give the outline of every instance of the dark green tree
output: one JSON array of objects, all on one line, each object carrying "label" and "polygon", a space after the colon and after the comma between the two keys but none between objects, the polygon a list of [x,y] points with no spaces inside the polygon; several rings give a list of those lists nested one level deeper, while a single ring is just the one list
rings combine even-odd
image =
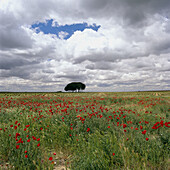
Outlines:
[{"label": "dark green tree", "polygon": [[86,86],[86,85],[80,82],[74,82],[67,84],[67,86],[63,89],[66,91],[72,91],[72,92],[77,90],[79,93],[80,90],[84,90]]}]

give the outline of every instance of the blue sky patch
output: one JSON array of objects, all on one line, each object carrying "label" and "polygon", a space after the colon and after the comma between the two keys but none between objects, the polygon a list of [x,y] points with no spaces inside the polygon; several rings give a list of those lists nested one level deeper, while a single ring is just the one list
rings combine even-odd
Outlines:
[{"label": "blue sky patch", "polygon": [[73,34],[74,32],[78,30],[79,31],[83,31],[88,28],[89,29],[91,29],[97,32],[98,30],[101,26],[100,25],[92,24],[94,25],[89,25],[86,23],[79,23],[68,25],[58,25],[56,22],[56,26],[52,26],[53,20],[54,19],[49,19],[51,20],[46,20],[46,23],[36,23],[32,25],[31,26],[32,29],[36,29],[36,33],[39,33],[41,31],[45,34],[55,34],[60,38],[62,38],[66,40],[70,38]]}]

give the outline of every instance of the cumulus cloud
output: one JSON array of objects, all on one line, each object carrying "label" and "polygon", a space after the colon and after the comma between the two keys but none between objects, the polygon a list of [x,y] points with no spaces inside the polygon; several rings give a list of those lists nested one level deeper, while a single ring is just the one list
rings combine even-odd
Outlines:
[{"label": "cumulus cloud", "polygon": [[[140,1],[136,0],[63,0],[49,0],[48,2],[44,0],[32,0],[28,1],[18,0],[0,0],[0,43],[0,90],[27,91],[41,91],[39,90],[52,91],[63,90],[64,86],[71,81],[81,81],[87,84],[87,91],[108,91],[169,89],[170,79],[170,61],[169,57],[170,53],[170,0],[144,0]],[[73,35],[67,40],[63,39],[69,34],[62,30],[58,36],[54,34],[46,34],[41,31],[37,33],[31,26],[35,23],[45,22],[50,19],[53,19],[53,28],[57,24],[61,25],[81,23],[94,24],[102,26],[96,31],[89,28],[82,31],[75,31]]]}]

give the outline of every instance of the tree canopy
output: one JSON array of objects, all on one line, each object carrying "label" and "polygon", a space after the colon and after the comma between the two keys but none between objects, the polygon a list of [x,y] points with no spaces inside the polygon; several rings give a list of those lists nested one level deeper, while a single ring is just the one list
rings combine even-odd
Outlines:
[{"label": "tree canopy", "polygon": [[74,82],[67,84],[67,86],[63,89],[66,91],[76,91],[76,89],[79,93],[80,90],[84,90],[86,86],[86,85],[80,82]]}]

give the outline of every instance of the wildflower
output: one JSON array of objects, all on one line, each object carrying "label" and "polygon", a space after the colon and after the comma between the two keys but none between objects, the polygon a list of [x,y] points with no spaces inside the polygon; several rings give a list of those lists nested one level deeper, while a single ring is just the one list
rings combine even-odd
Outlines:
[{"label": "wildflower", "polygon": [[27,153],[27,150],[24,152]]},{"label": "wildflower", "polygon": [[[152,129],[158,129],[158,128],[162,126],[158,124],[160,124],[160,122],[156,122],[153,126]],[[160,126],[157,126],[158,125]]]},{"label": "wildflower", "polygon": [[40,138],[38,138],[37,141],[40,141]]},{"label": "wildflower", "polygon": [[16,133],[15,137],[17,138],[19,135],[20,137],[20,133]]},{"label": "wildflower", "polygon": [[53,153],[53,155],[56,155],[56,153]]},{"label": "wildflower", "polygon": [[110,126],[107,127],[110,128]]},{"label": "wildflower", "polygon": [[30,142],[30,139],[28,139],[27,142]]},{"label": "wildflower", "polygon": [[113,156],[115,156],[115,153],[112,153]]},{"label": "wildflower", "polygon": [[33,140],[36,140],[36,137],[32,136]]},{"label": "wildflower", "polygon": [[168,126],[170,123],[170,122],[165,122],[165,124],[163,124],[167,127],[170,127],[170,126]]},{"label": "wildflower", "polygon": [[25,158],[28,158],[28,155],[25,155]]},{"label": "wildflower", "polygon": [[37,144],[37,147],[41,146],[40,145],[40,144],[41,143]]},{"label": "wildflower", "polygon": [[13,125],[10,125],[10,127],[13,127]]},{"label": "wildflower", "polygon": [[146,134],[147,131],[145,129],[142,133],[142,134]]},{"label": "wildflower", "polygon": [[90,130],[90,128],[87,128],[87,132],[91,131]]},{"label": "wildflower", "polygon": [[123,128],[126,128],[128,126],[125,124],[123,124]]},{"label": "wildflower", "polygon": [[27,128],[31,125],[27,125],[25,127]]},{"label": "wildflower", "polygon": [[20,145],[16,145],[16,149],[19,149]]},{"label": "wildflower", "polygon": [[150,138],[146,138],[146,141],[150,140],[148,139]]},{"label": "wildflower", "polygon": [[51,161],[54,159],[51,157],[48,159]]}]

